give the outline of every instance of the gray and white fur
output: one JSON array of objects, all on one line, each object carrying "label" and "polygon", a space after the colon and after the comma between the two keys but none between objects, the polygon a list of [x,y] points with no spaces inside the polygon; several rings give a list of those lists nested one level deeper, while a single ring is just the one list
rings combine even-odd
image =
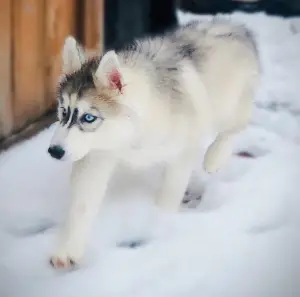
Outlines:
[{"label": "gray and white fur", "polygon": [[164,163],[165,169],[161,189],[155,198],[157,205],[166,211],[176,211],[180,205],[204,138],[213,133],[217,136],[206,152],[203,164],[206,171],[211,173],[217,171],[230,157],[232,150],[231,145],[234,136],[246,127],[250,119],[254,95],[260,72],[258,53],[252,33],[242,25],[234,24],[229,21],[217,19],[211,22],[192,22],[162,36],[138,40],[118,51],[110,50],[102,56],[88,57],[72,36],[66,39],[63,50],[63,74],[58,86],[58,124],[49,148],[49,153],[56,159],[73,161],[73,167],[71,177],[71,204],[65,227],[62,230],[58,248],[50,260],[55,268],[65,268],[79,262],[83,256],[88,234],[105,194],[107,186],[116,165],[122,161],[135,168],[151,166],[158,163]]}]

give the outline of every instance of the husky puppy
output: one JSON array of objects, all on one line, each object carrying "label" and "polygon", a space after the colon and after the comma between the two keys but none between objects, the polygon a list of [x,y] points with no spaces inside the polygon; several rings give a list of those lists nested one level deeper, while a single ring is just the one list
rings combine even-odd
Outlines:
[{"label": "husky puppy", "polygon": [[73,161],[71,179],[71,204],[66,224],[62,230],[58,247],[51,259],[52,265],[57,268],[68,268],[79,262],[83,256],[88,234],[106,191],[109,180],[118,162],[125,162],[132,167],[146,167],[162,162],[165,166],[161,189],[155,200],[158,206],[167,211],[176,211],[180,205],[204,138],[212,133],[217,137],[207,149],[203,164],[205,170],[210,173],[217,171],[230,156],[233,137],[247,125],[251,116],[251,108],[260,70],[256,46],[250,31],[243,26],[224,20],[214,20],[210,22],[193,22],[160,36],[138,40],[118,51],[109,50],[102,56],[87,57],[82,48],[71,36],[67,37],[63,49],[63,75],[58,88],[58,124],[48,151],[53,158]]}]

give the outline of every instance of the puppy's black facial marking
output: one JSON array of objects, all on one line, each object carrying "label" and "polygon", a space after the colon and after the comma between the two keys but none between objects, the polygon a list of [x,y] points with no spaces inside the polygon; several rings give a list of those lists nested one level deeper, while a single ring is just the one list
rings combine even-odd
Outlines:
[{"label": "puppy's black facial marking", "polygon": [[71,121],[68,127],[69,129],[77,123],[78,119],[78,110],[79,109],[75,108],[72,115]]},{"label": "puppy's black facial marking", "polygon": [[63,113],[62,122],[61,120],[62,125],[66,125],[67,124],[69,120],[71,115],[71,110],[69,106],[66,110],[66,114],[64,115]]},{"label": "puppy's black facial marking", "polygon": [[78,112],[79,114],[78,108],[75,108],[73,112],[71,112],[71,108],[69,106],[66,110],[66,111],[62,118],[61,122],[63,126],[67,124],[70,120],[69,126],[68,124],[68,129],[69,129],[77,123],[78,119]]}]

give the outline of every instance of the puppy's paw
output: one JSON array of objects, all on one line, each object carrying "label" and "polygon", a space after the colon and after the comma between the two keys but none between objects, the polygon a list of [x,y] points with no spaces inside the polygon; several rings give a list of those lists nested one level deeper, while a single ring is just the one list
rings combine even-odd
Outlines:
[{"label": "puppy's paw", "polygon": [[76,263],[75,260],[67,256],[66,257],[60,256],[52,256],[50,259],[50,263],[53,268],[58,269],[70,269],[74,267]]},{"label": "puppy's paw", "polygon": [[81,261],[81,255],[72,251],[68,249],[60,249],[60,250],[52,255],[50,259],[50,263],[53,268],[58,269],[67,270],[75,268]]}]

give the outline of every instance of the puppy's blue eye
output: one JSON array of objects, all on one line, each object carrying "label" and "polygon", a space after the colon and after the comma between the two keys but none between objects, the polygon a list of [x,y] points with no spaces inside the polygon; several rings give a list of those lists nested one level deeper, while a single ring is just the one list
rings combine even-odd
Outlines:
[{"label": "puppy's blue eye", "polygon": [[83,114],[82,120],[83,122],[90,123],[94,122],[97,118],[97,117],[91,114],[85,114],[84,116]]}]

